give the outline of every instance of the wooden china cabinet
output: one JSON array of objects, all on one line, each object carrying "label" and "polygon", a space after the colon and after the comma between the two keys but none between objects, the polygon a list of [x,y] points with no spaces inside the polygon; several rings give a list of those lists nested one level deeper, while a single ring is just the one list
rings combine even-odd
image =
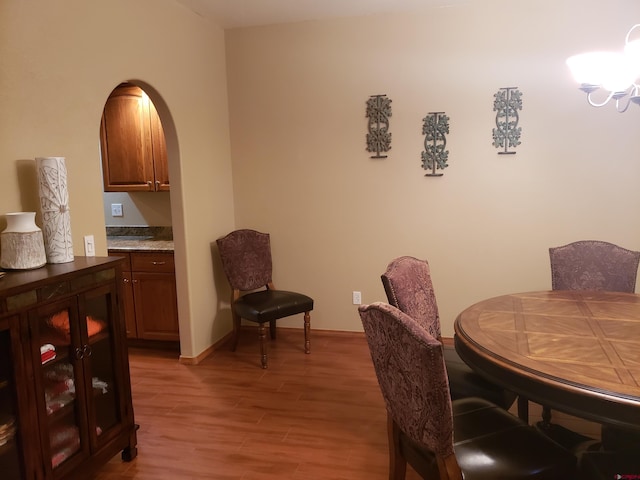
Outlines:
[{"label": "wooden china cabinet", "polygon": [[19,323],[19,316],[11,315],[0,318],[0,472],[3,472],[3,478],[12,479],[35,478],[31,475],[27,476],[27,464],[36,462],[34,458],[29,458],[30,453],[26,446],[26,433],[33,430],[33,425],[29,425],[30,420],[28,404],[29,400],[25,383],[26,373],[24,367],[24,358],[22,354]]},{"label": "wooden china cabinet", "polygon": [[110,257],[76,257],[72,263],[50,264],[36,270],[9,272],[0,280],[0,477],[4,480],[61,479],[87,479],[101,465],[120,452],[124,461],[136,456],[136,427],[134,422],[124,321],[118,299],[123,259]]}]

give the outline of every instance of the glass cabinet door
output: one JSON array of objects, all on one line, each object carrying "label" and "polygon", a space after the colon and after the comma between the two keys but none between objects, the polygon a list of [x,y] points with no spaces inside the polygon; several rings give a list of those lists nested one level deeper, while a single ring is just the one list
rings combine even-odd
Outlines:
[{"label": "glass cabinet door", "polygon": [[40,410],[44,409],[44,419],[40,420],[41,439],[46,462],[50,462],[46,470],[70,469],[88,455],[89,447],[86,425],[86,404],[84,396],[83,358],[85,354],[79,332],[77,317],[77,305],[71,300],[51,305],[37,310],[31,325],[36,347],[34,351],[34,362],[36,377],[36,387],[41,406]]},{"label": "glass cabinet door", "polygon": [[82,327],[85,368],[85,377],[84,382],[88,387],[88,409],[91,444],[95,449],[120,432],[123,417],[122,404],[119,400],[120,373],[115,366],[120,363],[114,360],[118,354],[120,346],[115,342],[116,332],[117,305],[115,291],[110,285],[94,290],[80,297],[80,315]]},{"label": "glass cabinet door", "polygon": [[[123,373],[117,366],[122,355],[121,346],[114,340],[124,334],[119,329],[115,284],[107,284],[70,298],[37,309],[31,313],[32,348],[36,367],[36,392],[40,399],[40,416],[45,418],[40,421],[41,440],[45,461],[50,458],[50,467],[54,477],[64,476],[97,449],[121,434],[126,414],[121,392]],[[41,382],[38,375],[40,369]]]},{"label": "glass cabinet door", "polygon": [[17,390],[14,376],[13,357],[14,345],[11,338],[11,332],[9,328],[9,319],[1,319],[0,324],[0,473],[0,477],[7,480],[20,480],[24,478],[22,466],[23,462],[23,456],[20,448],[18,416]]}]

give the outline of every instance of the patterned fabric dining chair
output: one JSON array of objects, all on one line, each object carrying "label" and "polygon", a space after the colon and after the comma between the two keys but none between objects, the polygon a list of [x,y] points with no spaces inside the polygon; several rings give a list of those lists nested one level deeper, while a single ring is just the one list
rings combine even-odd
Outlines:
[{"label": "patterned fabric dining chair", "polygon": [[298,314],[304,314],[304,353],[310,353],[310,311],[313,310],[314,300],[310,297],[301,293],[276,289],[272,279],[272,259],[269,234],[247,229],[239,229],[217,240],[217,244],[223,268],[231,288],[231,306],[233,321],[232,350],[236,350],[242,318],[259,324],[259,333],[262,368],[267,368],[268,361],[265,323],[269,323],[271,340],[276,338],[276,323],[278,319]]},{"label": "patterned fabric dining chair", "polygon": [[[386,294],[389,303],[409,315],[424,328],[435,338],[441,341],[441,329],[438,308],[428,262],[409,256],[402,256],[391,261],[381,278]],[[487,380],[472,370],[460,357],[452,346],[446,345],[443,349],[451,396],[454,399],[475,396],[486,399],[506,409],[510,408],[517,395]]]},{"label": "patterned fabric dining chair", "polygon": [[589,240],[587,241],[578,241],[562,246],[549,248],[552,282],[552,290],[600,290],[635,293],[638,266],[640,261],[640,252],[632,251],[611,243],[600,241]]},{"label": "patterned fabric dining chair", "polygon": [[[552,290],[601,290],[631,293],[635,293],[638,268],[640,261],[640,252],[630,250],[608,242],[591,240],[584,240],[575,242],[562,246],[549,248],[552,282]],[[602,445],[605,450],[620,451],[632,446],[636,449],[640,448],[640,434],[611,426],[603,425],[601,433]],[[547,431],[558,427],[551,423],[551,408],[543,406],[541,427]]]},{"label": "patterned fabric dining chair", "polygon": [[377,379],[386,405],[389,454],[389,480],[401,480],[405,478],[407,462],[422,478],[446,480],[531,479],[554,479],[575,478],[576,458],[536,429],[505,410],[486,400],[475,397],[451,400],[443,354],[442,345],[422,324],[390,304],[380,303],[362,305],[359,310]]}]

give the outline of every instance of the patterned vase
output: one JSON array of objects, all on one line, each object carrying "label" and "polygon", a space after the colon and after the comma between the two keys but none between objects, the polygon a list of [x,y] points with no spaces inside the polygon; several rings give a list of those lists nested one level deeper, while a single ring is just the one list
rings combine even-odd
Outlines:
[{"label": "patterned vase", "polygon": [[15,212],[5,214],[7,225],[6,229],[0,233],[0,267],[6,269],[13,269],[18,270],[40,268],[46,264],[46,258],[43,239],[43,232],[35,223],[35,212]]},{"label": "patterned vase", "polygon": [[67,184],[67,174],[64,157],[39,157],[35,159],[38,177],[40,204],[42,217],[46,256],[49,263],[64,263],[73,261],[74,257],[73,252]]}]

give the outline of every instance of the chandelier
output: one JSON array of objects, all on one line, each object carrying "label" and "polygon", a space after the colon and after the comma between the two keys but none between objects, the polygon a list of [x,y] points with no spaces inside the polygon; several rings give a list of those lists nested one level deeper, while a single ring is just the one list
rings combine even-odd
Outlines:
[{"label": "chandelier", "polygon": [[589,104],[595,107],[601,107],[614,100],[617,112],[624,113],[632,103],[640,104],[640,86],[637,82],[640,75],[640,39],[630,41],[630,35],[640,24],[632,26],[627,34],[623,51],[619,52],[600,51],[578,54],[567,58],[567,64],[575,79],[580,85],[579,89],[586,93]]}]

